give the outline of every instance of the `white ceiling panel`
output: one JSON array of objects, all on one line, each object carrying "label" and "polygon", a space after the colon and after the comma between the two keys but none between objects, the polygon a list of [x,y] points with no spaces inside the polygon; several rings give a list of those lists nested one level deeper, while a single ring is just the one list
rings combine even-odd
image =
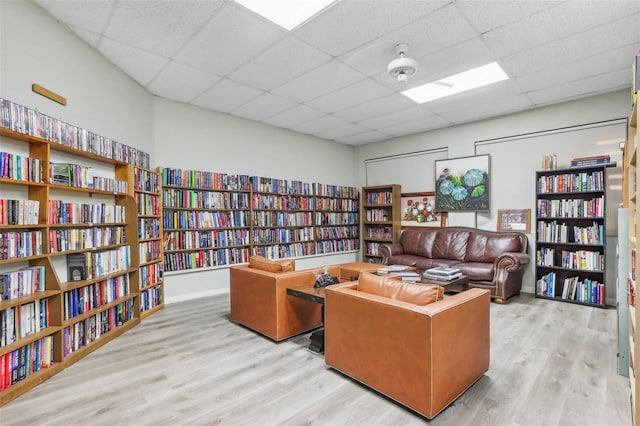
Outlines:
[{"label": "white ceiling panel", "polygon": [[195,99],[191,103],[194,105],[223,112],[228,112],[260,96],[261,91],[224,78],[207,91]]},{"label": "white ceiling panel", "polygon": [[338,111],[375,99],[391,94],[391,91],[379,83],[371,79],[365,79],[354,84],[343,88],[324,96],[315,99],[305,103],[311,107],[326,112]]},{"label": "white ceiling panel", "polygon": [[441,115],[442,118],[451,123],[460,124],[471,121],[478,120],[498,115],[503,115],[532,108],[531,102],[523,95],[517,95],[512,97],[493,100],[477,105],[470,105],[463,109],[448,112]]},{"label": "white ceiling panel", "polygon": [[364,120],[359,121],[358,124],[377,130],[390,127],[394,127],[398,125],[424,119],[425,119],[434,115],[414,103],[415,106],[392,113],[379,116]]},{"label": "white ceiling panel", "polygon": [[506,80],[491,85],[479,88],[448,97],[436,100],[422,104],[422,107],[433,114],[440,114],[461,109],[461,106],[467,106],[472,105],[476,106],[484,103],[489,99],[494,99],[509,98],[519,93],[518,89],[516,84],[511,80]]},{"label": "white ceiling panel", "polygon": [[285,110],[291,109],[296,104],[288,100],[276,96],[269,93],[263,93],[262,95],[231,111],[232,114],[251,119],[255,121],[262,121],[279,113]]},{"label": "white ceiling panel", "polygon": [[292,128],[299,125],[320,117],[324,115],[324,113],[304,105],[296,105],[296,106],[288,110],[282,112],[274,116],[264,120],[265,123],[274,125],[279,127]]},{"label": "white ceiling panel", "polygon": [[336,139],[337,142],[353,145],[360,145],[383,140],[387,139],[391,136],[374,130],[362,133],[344,137]]},{"label": "white ceiling panel", "polygon": [[418,120],[405,123],[380,129],[377,131],[394,136],[400,136],[423,132],[432,129],[445,127],[449,125],[449,123],[439,116],[431,116]]},{"label": "white ceiling panel", "polygon": [[334,115],[351,122],[357,122],[372,117],[377,117],[397,111],[410,108],[414,106],[415,102],[402,95],[397,94],[393,94],[380,98],[352,107],[340,111],[334,112]]},{"label": "white ceiling panel", "polygon": [[503,0],[485,0],[481,1],[459,1],[455,3],[456,7],[460,10],[478,32],[482,34],[491,30],[520,20],[526,17],[540,12],[545,9],[559,5],[563,1],[555,0],[538,1],[524,0],[511,0],[507,1]]},{"label": "white ceiling panel", "polygon": [[174,61],[171,61],[146,87],[156,95],[186,103],[188,103],[207,90],[220,79],[220,77],[192,68]]},{"label": "white ceiling panel", "polygon": [[107,38],[103,38],[99,47],[99,52],[143,86],[146,86],[157,73],[168,63],[168,59],[128,46]]},{"label": "white ceiling panel", "polygon": [[95,0],[90,2],[86,1],[84,2],[76,0],[35,0],[35,2],[62,22],[84,30],[96,33],[103,33],[106,25],[116,1],[117,0]]},{"label": "white ceiling panel", "polygon": [[344,126],[336,127],[329,129],[323,130],[314,134],[316,136],[327,139],[331,140],[335,140],[339,138],[342,138],[371,131],[372,130],[357,124],[351,123]]},{"label": "white ceiling panel", "polygon": [[[332,57],[292,36],[287,36],[276,44],[232,73],[230,77],[235,80],[263,90],[269,90],[290,80],[309,70],[329,61]],[[263,70],[257,73],[256,70]]]},{"label": "white ceiling panel", "polygon": [[102,35],[91,31],[85,30],[81,28],[74,25],[68,25],[69,28],[77,35],[88,44],[95,49],[97,49],[99,45],[100,40],[102,39]]},{"label": "white ceiling panel", "polygon": [[315,134],[321,131],[343,126],[350,124],[343,120],[328,114],[315,119],[310,121],[294,127],[293,130],[295,130],[304,133]]},{"label": "white ceiling panel", "polygon": [[229,2],[224,4],[203,29],[189,41],[183,47],[176,56],[177,60],[199,69],[219,75],[226,75],[265,50],[286,34],[285,30],[273,24],[272,25],[233,3]]}]

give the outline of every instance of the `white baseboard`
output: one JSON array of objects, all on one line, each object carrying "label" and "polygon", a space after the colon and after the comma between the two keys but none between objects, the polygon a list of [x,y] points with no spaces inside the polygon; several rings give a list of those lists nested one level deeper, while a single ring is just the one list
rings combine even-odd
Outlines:
[{"label": "white baseboard", "polygon": [[228,294],[229,292],[228,288],[220,288],[216,289],[210,290],[204,292],[192,293],[170,297],[165,298],[165,304],[169,304],[192,300],[207,297],[215,296],[223,294]]}]

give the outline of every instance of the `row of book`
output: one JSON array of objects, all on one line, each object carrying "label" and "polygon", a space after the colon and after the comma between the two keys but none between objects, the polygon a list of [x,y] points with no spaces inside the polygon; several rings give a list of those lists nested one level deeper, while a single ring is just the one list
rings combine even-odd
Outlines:
[{"label": "row of book", "polygon": [[0,355],[0,391],[7,390],[12,386],[38,372],[43,368],[47,368],[53,366],[53,336],[47,336],[23,346],[10,352]]},{"label": "row of book", "polygon": [[241,263],[247,263],[250,255],[248,248],[222,248],[216,249],[201,250],[189,252],[164,252],[164,259],[165,271],[169,272],[229,265]]},{"label": "row of book", "polygon": [[141,289],[161,282],[163,278],[164,267],[162,262],[144,265],[139,268],[139,275],[140,285]]},{"label": "row of book", "polygon": [[95,252],[73,253],[66,256],[68,272],[68,281],[78,281],[89,280],[128,270],[131,266],[130,246],[122,246],[117,248],[109,250]]},{"label": "row of book", "polygon": [[582,167],[611,164],[611,159],[610,155],[606,154],[604,155],[600,155],[584,157],[578,157],[571,160],[571,167]]},{"label": "row of book", "polygon": [[317,198],[316,201],[316,210],[323,210],[335,212],[337,211],[348,212],[357,212],[359,204],[357,199],[347,199],[341,198],[337,199],[333,198]]},{"label": "row of book", "polygon": [[358,188],[353,187],[349,187],[337,185],[330,185],[319,183],[314,183],[313,185],[314,193],[319,196],[328,197],[344,198],[355,199],[359,198],[359,192]]},{"label": "row of book", "polygon": [[316,212],[316,226],[324,226],[347,225],[357,225],[359,216],[357,212]]},{"label": "row of book", "polygon": [[604,191],[604,171],[600,171],[571,173],[565,173],[549,176],[539,176],[537,184],[537,193],[562,193],[588,191]]},{"label": "row of book", "polygon": [[48,224],[91,224],[114,223],[123,223],[126,219],[124,206],[101,203],[79,203],[67,202],[60,200],[49,200],[49,213]]},{"label": "row of book", "polygon": [[558,155],[554,154],[543,155],[541,166],[542,170],[556,170],[557,168],[557,156]]},{"label": "row of book", "polygon": [[320,241],[316,242],[315,254],[324,254],[341,252],[346,251],[352,251],[359,250],[360,246],[359,239],[343,239],[328,241]]},{"label": "row of book", "polygon": [[365,212],[365,220],[368,222],[374,222],[387,221],[389,212],[387,210],[383,209],[366,209]]},{"label": "row of book", "polygon": [[366,242],[365,245],[365,250],[366,254],[374,256],[378,256],[379,255],[379,251],[380,243],[372,242]]},{"label": "row of book", "polygon": [[537,199],[537,217],[570,218],[580,218],[603,217],[605,208],[604,196],[587,200],[577,199],[563,199],[559,200]]},{"label": "row of book", "polygon": [[111,277],[99,282],[90,284],[82,287],[69,290],[64,292],[63,303],[63,319],[67,320],[113,302],[129,294],[130,294],[129,274],[125,274],[114,277]]},{"label": "row of book", "polygon": [[376,227],[374,228],[368,228],[366,237],[370,238],[390,240],[393,238],[393,227]]},{"label": "row of book", "polygon": [[249,193],[227,192],[205,191],[197,190],[199,191],[170,188],[163,188],[163,206],[167,207],[186,208],[211,209],[249,209]]},{"label": "row of book", "polygon": [[423,277],[427,279],[446,282],[447,281],[451,281],[461,277],[462,273],[459,268],[453,267],[440,266],[428,269],[423,273]]},{"label": "row of book", "polygon": [[160,218],[138,218],[138,239],[143,239],[160,238]]},{"label": "row of book", "polygon": [[160,286],[155,286],[141,292],[139,298],[140,296],[140,308],[141,312],[145,312],[163,303],[163,288]]},{"label": "row of book", "polygon": [[45,298],[8,308],[0,311],[0,347],[6,346],[14,342],[18,339],[22,339],[28,336],[36,334],[50,325],[49,304],[49,298]]},{"label": "row of book", "polygon": [[253,193],[252,198],[252,209],[268,209],[291,210],[314,210],[314,201],[312,197],[295,195],[283,195],[267,194]]},{"label": "row of book", "polygon": [[10,300],[29,295],[45,291],[45,271],[44,266],[30,266],[15,271],[5,272],[0,275],[0,300]]},{"label": "row of book", "polygon": [[283,194],[291,194],[312,195],[312,185],[309,183],[298,181],[290,181],[285,179],[281,179],[264,177],[252,176],[250,179],[253,191]]},{"label": "row of book", "polygon": [[156,173],[151,172],[151,171],[136,167],[133,168],[133,173],[134,189],[136,190],[148,192],[153,193],[158,193],[160,189],[160,176]]},{"label": "row of book", "polygon": [[297,212],[275,211],[253,211],[253,226],[267,227],[271,227],[275,226],[279,227],[292,226],[313,226],[313,214],[310,212]]},{"label": "row of book", "polygon": [[319,227],[315,228],[315,237],[317,240],[330,239],[355,239],[359,237],[359,226],[332,226],[334,227],[322,228]]},{"label": "row of book", "polygon": [[148,216],[153,215],[157,216],[160,215],[161,205],[160,198],[157,196],[144,193],[135,193],[134,198],[136,202],[137,206],[137,215],[144,215]]},{"label": "row of book", "polygon": [[162,256],[162,242],[159,240],[152,241],[139,242],[139,261],[141,264],[156,261],[161,260]]},{"label": "row of book", "polygon": [[585,278],[581,281],[578,276],[570,277],[558,280],[556,273],[549,273],[539,278],[536,283],[536,294],[548,297],[558,297],[568,300],[573,300],[585,303],[589,303],[605,305],[605,288],[604,284],[597,281]]},{"label": "row of book", "polygon": [[280,244],[265,246],[261,246],[253,247],[253,254],[258,255],[272,259],[282,259],[294,257],[310,256],[316,254],[316,244],[312,242],[308,242],[304,243]]},{"label": "row of book", "polygon": [[53,229],[49,230],[49,249],[50,253],[58,253],[76,250],[92,249],[109,246],[117,245],[125,243],[125,230],[124,226],[108,226],[106,227],[76,228],[67,228]]},{"label": "row of book", "polygon": [[91,167],[70,163],[51,163],[49,175],[51,184],[69,187],[92,189],[116,193],[127,193],[128,184],[127,181],[100,176],[94,176],[93,172]]},{"label": "row of book", "polygon": [[44,182],[43,169],[43,164],[42,160],[22,155],[5,152],[0,152],[0,178],[39,183]]},{"label": "row of book", "polygon": [[162,169],[162,183],[163,187],[168,186],[186,187],[190,188],[201,189],[230,190],[243,190],[248,191],[251,182],[249,175],[231,175],[224,173],[167,168]]},{"label": "row of book", "polygon": [[537,232],[537,241],[541,242],[560,243],[595,244],[604,244],[604,225],[595,222],[589,227],[573,226],[569,226],[565,223],[538,221]]},{"label": "row of book", "polygon": [[389,191],[382,191],[380,192],[368,192],[366,202],[368,204],[388,204],[392,203],[393,199],[393,193]]},{"label": "row of book", "polygon": [[133,300],[131,299],[93,315],[86,319],[73,324],[63,329],[63,353],[65,357],[85,346],[98,339],[103,335],[129,321],[133,318],[134,312]]},{"label": "row of book", "polygon": [[0,225],[34,225],[39,223],[39,209],[40,205],[39,201],[33,200],[0,199]]},{"label": "row of book", "polygon": [[226,229],[228,230],[178,231],[170,231],[164,233],[163,242],[165,250],[178,250],[204,248],[209,248],[248,245],[250,244],[250,234],[248,229]]},{"label": "row of book", "polygon": [[25,258],[28,257],[42,255],[43,253],[43,238],[42,231],[5,231],[0,233],[0,260],[11,259],[21,257]]},{"label": "row of book", "polygon": [[305,228],[285,229],[253,229],[253,244],[259,244],[289,243],[294,242],[309,241],[313,240],[314,233],[312,227],[303,227]]},{"label": "row of book", "polygon": [[604,255],[599,252],[595,251],[580,250],[576,251],[561,251],[559,259],[555,259],[556,249],[542,247],[536,251],[536,265],[544,267],[560,267],[570,269],[594,271],[600,271],[604,270]]},{"label": "row of book", "polygon": [[190,211],[182,210],[178,211],[165,209],[163,212],[163,227],[166,229],[180,229],[189,228],[193,229],[202,228],[218,228],[241,227],[248,227],[248,212],[240,210],[224,212],[206,211]]},{"label": "row of book", "polygon": [[149,169],[150,155],[143,151],[94,133],[90,131],[70,124],[6,99],[0,98],[0,126],[20,133],[32,136],[107,158],[143,167]]}]

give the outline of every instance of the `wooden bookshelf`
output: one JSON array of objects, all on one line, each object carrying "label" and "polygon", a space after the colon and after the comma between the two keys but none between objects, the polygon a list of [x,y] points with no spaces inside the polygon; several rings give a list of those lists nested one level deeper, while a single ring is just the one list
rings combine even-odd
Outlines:
[{"label": "wooden bookshelf", "polygon": [[606,219],[606,197],[607,165],[598,165],[536,172],[536,297],[565,302],[600,307],[605,307],[606,282],[605,277]]},{"label": "wooden bookshelf", "polygon": [[[0,388],[0,407],[139,323],[140,319],[139,303],[137,218],[135,201],[127,192],[127,182],[119,178],[131,165],[125,160],[132,161],[141,154],[134,149],[46,116],[0,98],[0,108],[3,112],[0,124],[0,150],[5,166],[10,164],[11,172],[5,167],[0,174],[0,186],[3,212],[0,216],[0,242],[0,272],[5,288],[11,286],[11,295],[4,294],[0,301],[0,362],[4,362],[5,381]],[[71,255],[83,260],[81,264],[71,264]],[[18,279],[14,275],[37,269]]]},{"label": "wooden bookshelf", "polygon": [[314,209],[315,251],[317,255],[358,251],[360,246],[359,233],[359,193],[358,188],[342,186],[313,183],[314,199]]},{"label": "wooden bookshelf", "polygon": [[382,257],[379,253],[378,249],[380,243],[394,243],[399,241],[401,230],[401,185],[392,184],[392,185],[371,186],[362,188],[362,203],[361,216],[363,248],[363,262],[378,263],[382,263]]}]

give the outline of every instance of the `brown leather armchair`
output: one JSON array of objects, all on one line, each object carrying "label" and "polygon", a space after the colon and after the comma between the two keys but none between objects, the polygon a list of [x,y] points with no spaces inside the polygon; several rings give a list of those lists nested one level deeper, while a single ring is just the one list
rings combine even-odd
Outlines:
[{"label": "brown leather armchair", "polygon": [[[331,286],[326,291],[325,314],[325,363],[430,419],[437,415],[471,386],[488,370],[490,345],[489,324],[490,292],[482,289],[471,289],[424,306],[408,302],[410,297],[398,298],[394,295],[381,296],[377,290],[359,288],[359,282]],[[399,286],[405,286],[409,283],[395,283]],[[402,290],[395,293],[408,293]]]}]

